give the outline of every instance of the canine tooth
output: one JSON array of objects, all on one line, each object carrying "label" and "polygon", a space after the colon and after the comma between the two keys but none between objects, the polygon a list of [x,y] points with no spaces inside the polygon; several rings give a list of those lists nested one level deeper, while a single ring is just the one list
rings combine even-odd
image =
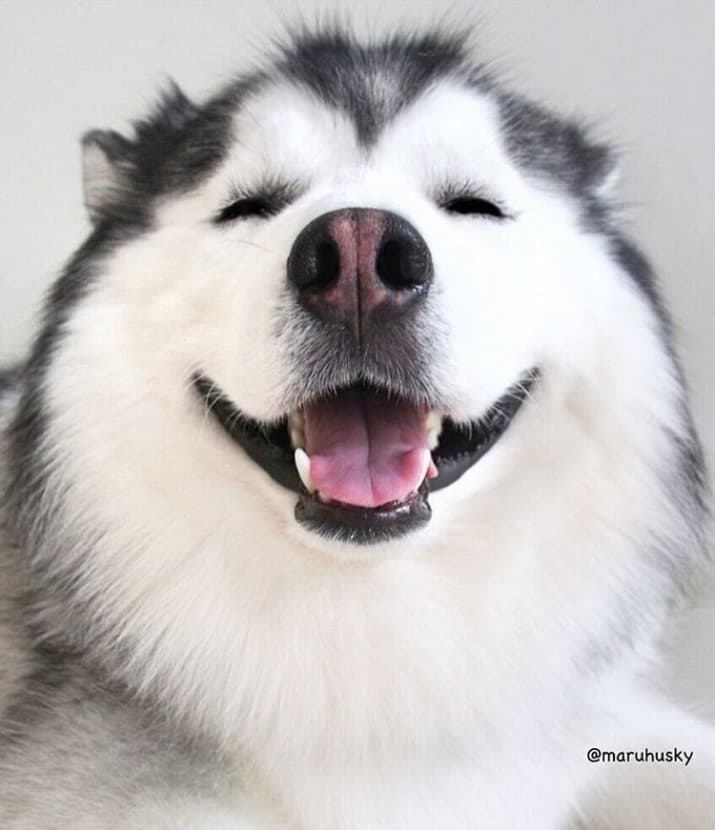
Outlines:
[{"label": "canine tooth", "polygon": [[430,450],[434,449],[437,445],[442,426],[442,416],[435,410],[430,410],[425,417],[425,427],[428,441],[428,445]]},{"label": "canine tooth", "polygon": [[290,437],[292,445],[294,449],[303,449],[305,445],[305,439],[303,431],[296,427],[290,427]]},{"label": "canine tooth", "polygon": [[425,428],[429,431],[436,430],[441,432],[442,417],[436,410],[432,409],[427,414],[425,417]]},{"label": "canine tooth", "polygon": [[309,493],[314,493],[316,489],[310,474],[310,459],[307,453],[301,448],[296,448],[294,455],[294,460],[300,478]]}]

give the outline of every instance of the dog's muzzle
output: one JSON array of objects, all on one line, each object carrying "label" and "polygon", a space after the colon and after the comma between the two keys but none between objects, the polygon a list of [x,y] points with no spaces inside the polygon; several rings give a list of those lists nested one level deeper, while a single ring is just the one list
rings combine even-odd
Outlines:
[{"label": "dog's muzzle", "polygon": [[315,533],[353,543],[370,544],[395,538],[425,525],[430,519],[429,493],[449,486],[475,464],[502,437],[527,397],[540,372],[528,366],[518,378],[507,379],[502,396],[467,422],[454,422],[445,403],[428,388],[426,372],[430,354],[422,332],[434,270],[430,249],[416,228],[400,215],[371,208],[347,208],[323,214],[300,230],[287,258],[286,279],[296,302],[310,319],[310,338],[297,343],[296,352],[305,377],[312,378],[278,422],[260,422],[249,419],[207,373],[197,372],[194,379],[198,393],[229,436],[277,483],[299,495],[294,514],[298,522]]}]

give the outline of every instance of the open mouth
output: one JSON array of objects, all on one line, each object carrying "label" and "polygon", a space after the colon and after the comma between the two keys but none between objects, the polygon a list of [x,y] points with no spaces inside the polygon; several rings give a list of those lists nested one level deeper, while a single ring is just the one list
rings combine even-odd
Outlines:
[{"label": "open mouth", "polygon": [[375,543],[400,536],[427,523],[431,516],[429,493],[449,486],[479,461],[506,431],[538,378],[538,370],[532,369],[524,373],[479,419],[459,424],[433,406],[413,402],[390,392],[360,382],[308,402],[276,423],[262,423],[245,416],[209,377],[195,374],[193,383],[209,411],[246,454],[279,484],[299,495],[295,510],[296,521],[321,535],[361,544]]}]

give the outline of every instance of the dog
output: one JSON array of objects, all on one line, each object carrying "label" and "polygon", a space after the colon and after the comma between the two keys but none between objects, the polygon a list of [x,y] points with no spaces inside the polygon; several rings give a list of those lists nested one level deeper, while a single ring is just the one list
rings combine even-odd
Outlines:
[{"label": "dog", "polygon": [[512,92],[476,61],[468,34],[432,30],[361,42],[346,30],[328,27],[291,36],[262,68],[231,81],[201,105],[172,85],[130,137],[94,130],[82,139],[84,196],[93,228],[46,298],[44,319],[27,360],[5,377],[0,407],[3,491],[0,599],[0,827],[9,830],[131,828],[347,830],[706,828],[713,822],[715,755],[712,729],[672,702],[655,678],[663,638],[708,571],[706,480],[668,319],[649,264],[623,230],[614,153],[578,124]]}]

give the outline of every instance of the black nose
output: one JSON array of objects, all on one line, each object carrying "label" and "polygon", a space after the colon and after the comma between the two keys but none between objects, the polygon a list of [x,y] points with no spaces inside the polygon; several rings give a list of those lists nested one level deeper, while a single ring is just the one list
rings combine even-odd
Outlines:
[{"label": "black nose", "polygon": [[310,222],[300,233],[294,242],[287,264],[287,276],[303,306],[320,319],[344,323],[359,340],[375,325],[407,313],[427,292],[433,276],[432,259],[426,243],[414,226],[398,215],[390,212],[363,208],[350,208],[327,213]]}]

